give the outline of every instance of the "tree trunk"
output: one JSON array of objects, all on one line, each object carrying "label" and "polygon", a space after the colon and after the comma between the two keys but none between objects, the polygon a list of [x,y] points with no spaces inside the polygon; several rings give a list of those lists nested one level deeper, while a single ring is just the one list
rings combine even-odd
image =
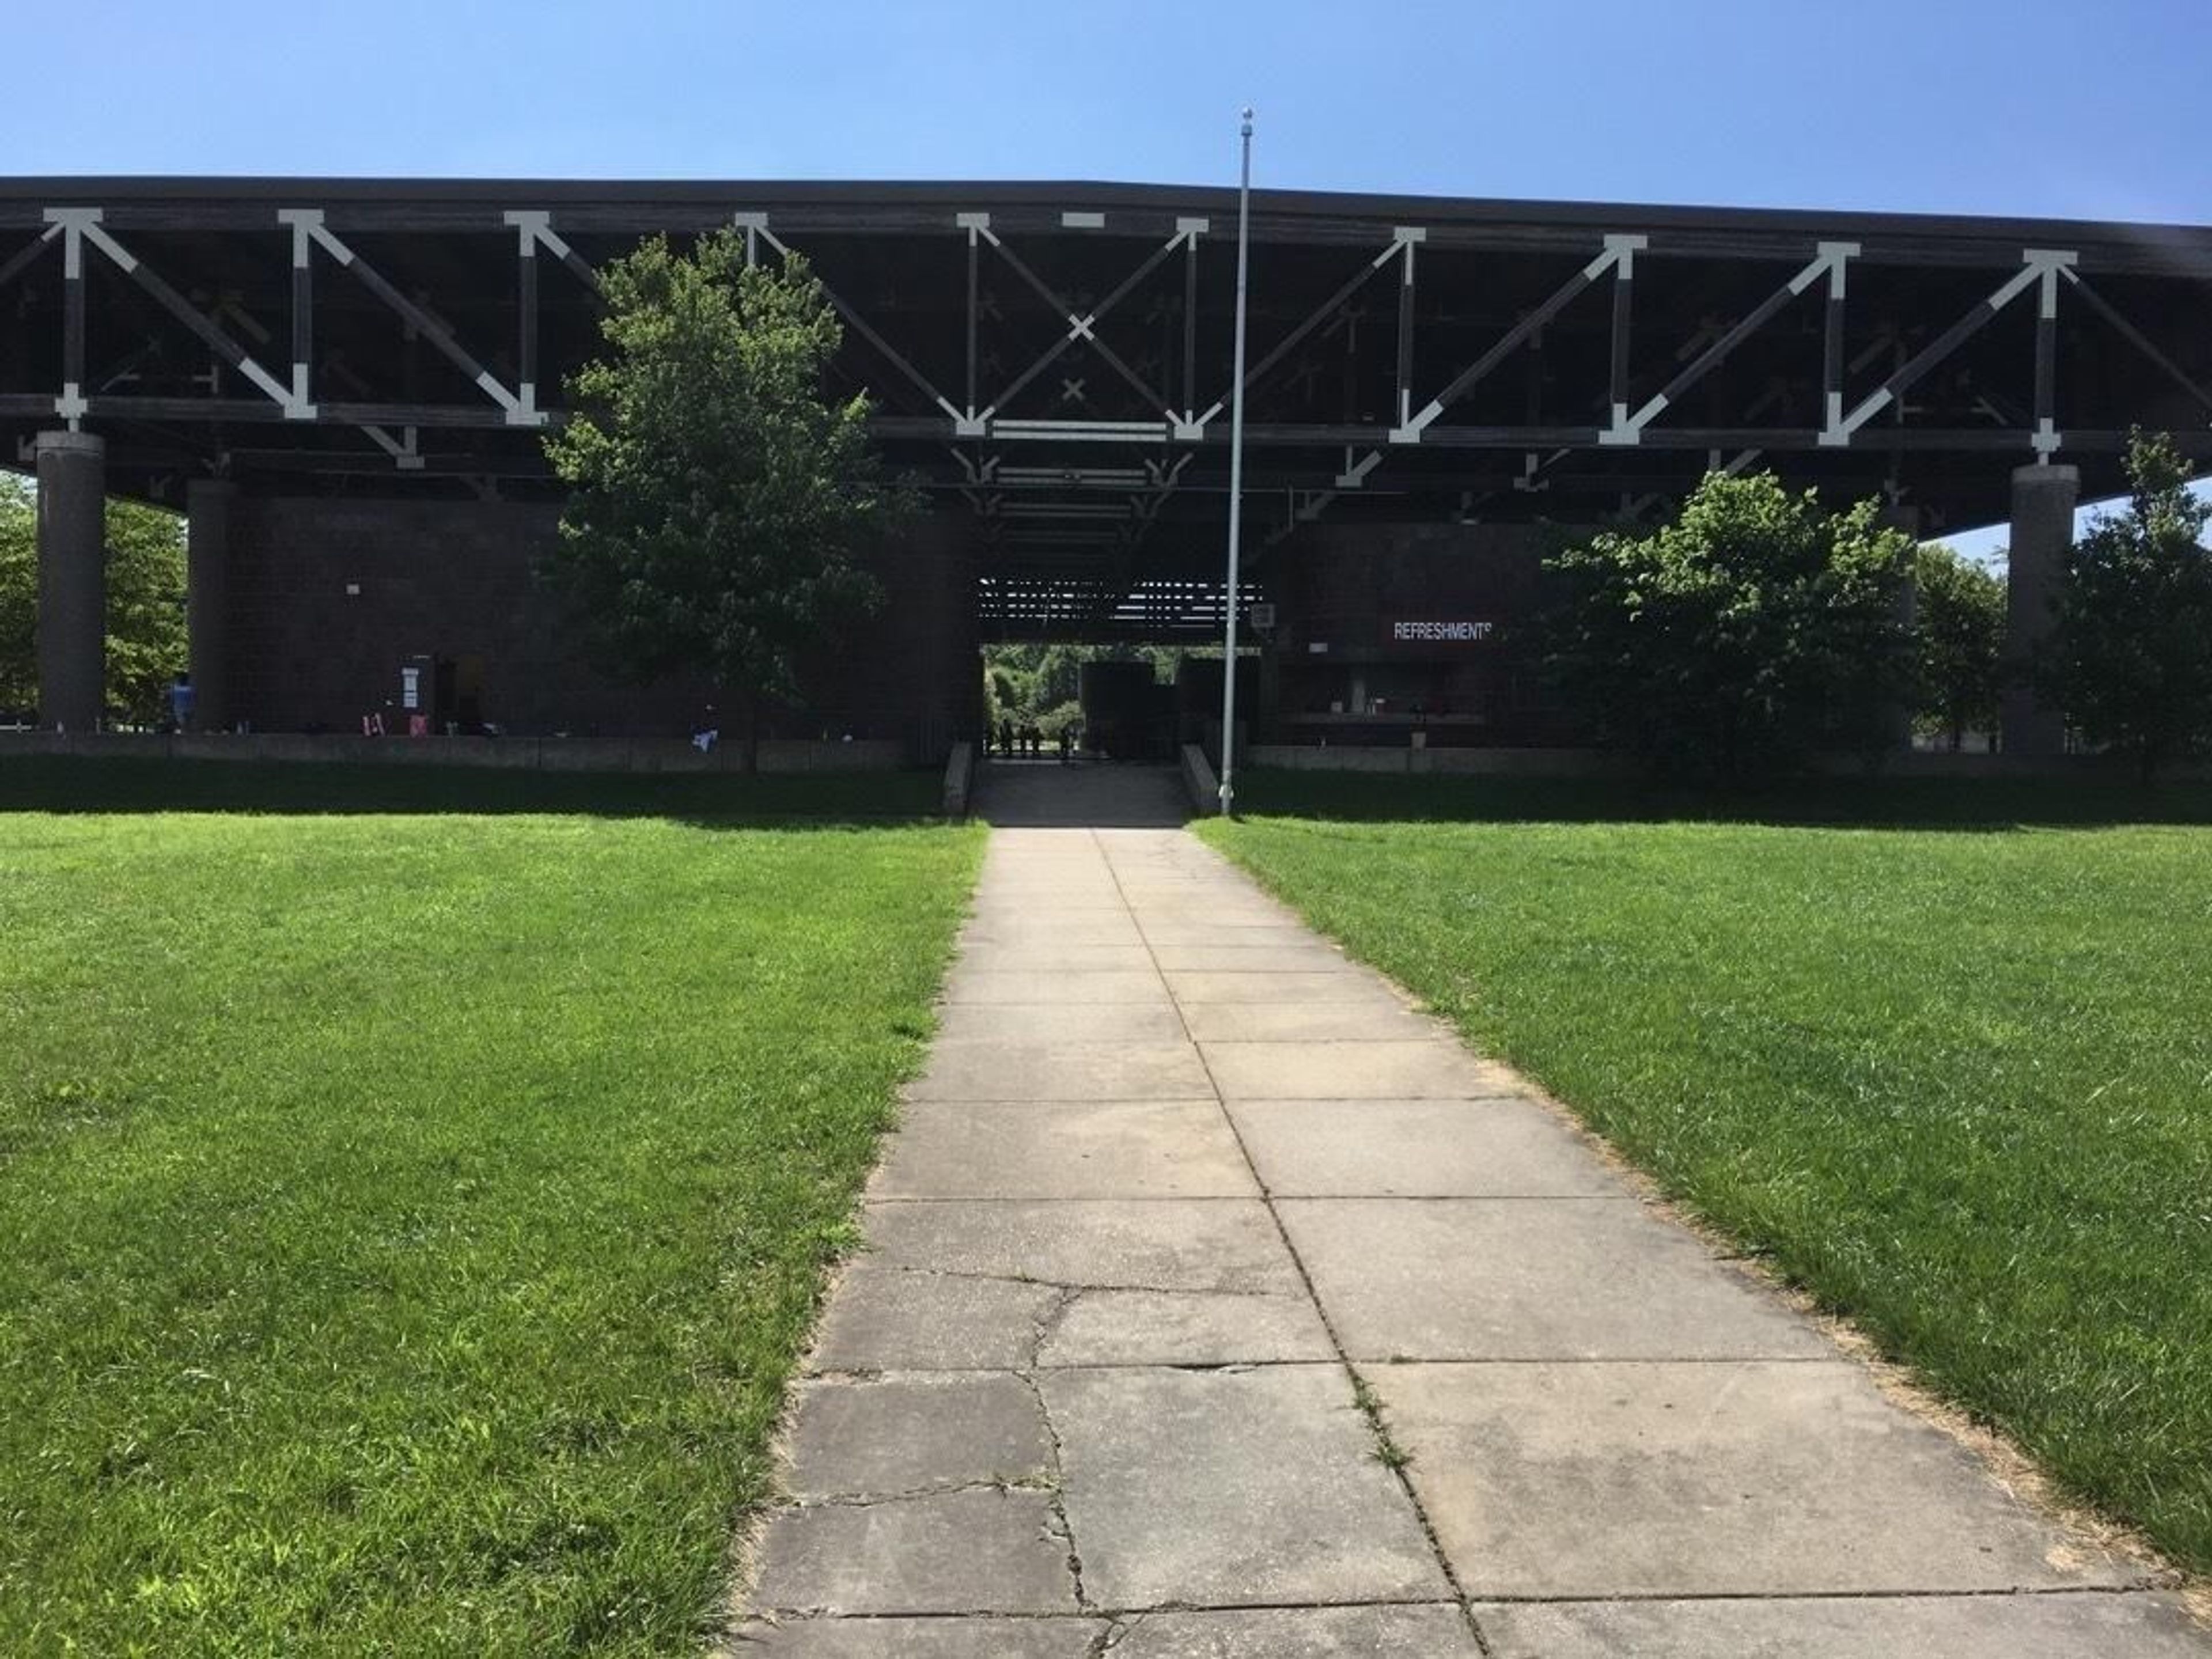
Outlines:
[{"label": "tree trunk", "polygon": [[743,746],[742,772],[749,777],[758,775],[762,727],[762,696],[756,691],[747,696],[745,714],[746,726]]}]

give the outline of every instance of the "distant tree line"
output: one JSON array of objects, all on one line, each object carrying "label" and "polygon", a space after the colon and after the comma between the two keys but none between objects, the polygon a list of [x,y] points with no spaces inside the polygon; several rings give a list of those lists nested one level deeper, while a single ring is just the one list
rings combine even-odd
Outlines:
[{"label": "distant tree line", "polygon": [[[186,668],[185,552],[183,520],[175,514],[131,501],[110,501],[106,508],[106,701],[110,718],[126,724],[154,725],[164,716],[167,688]],[[38,699],[35,637],[37,605],[36,491],[28,478],[0,472],[0,720],[33,714]]]}]

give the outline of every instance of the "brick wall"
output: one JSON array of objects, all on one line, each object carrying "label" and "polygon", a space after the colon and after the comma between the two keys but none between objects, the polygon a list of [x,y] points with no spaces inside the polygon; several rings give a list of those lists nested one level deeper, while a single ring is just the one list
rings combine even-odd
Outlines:
[{"label": "brick wall", "polygon": [[[1563,533],[1543,526],[1320,523],[1304,528],[1271,561],[1267,580],[1279,617],[1268,673],[1273,693],[1263,733],[1286,738],[1297,717],[1321,713],[1348,696],[1355,679],[1370,688],[1389,687],[1400,707],[1416,697],[1428,708],[1478,719],[1480,723],[1430,733],[1437,743],[1517,744],[1560,741],[1565,735],[1547,703],[1525,624],[1541,600],[1542,559]],[[1495,632],[1475,644],[1395,641],[1391,624],[1399,622],[1490,622]]]},{"label": "brick wall", "polygon": [[[697,681],[628,686],[592,665],[587,644],[531,574],[555,536],[558,508],[531,504],[240,496],[232,512],[228,595],[231,709],[260,730],[358,730],[362,715],[398,699],[402,661],[419,655],[481,660],[483,717],[518,733],[629,736],[687,732],[711,697]],[[972,552],[957,524],[927,517],[868,560],[886,590],[887,603],[806,665],[806,702],[776,713],[767,724],[771,736],[897,739],[918,762],[940,761],[954,736],[980,720]]]}]

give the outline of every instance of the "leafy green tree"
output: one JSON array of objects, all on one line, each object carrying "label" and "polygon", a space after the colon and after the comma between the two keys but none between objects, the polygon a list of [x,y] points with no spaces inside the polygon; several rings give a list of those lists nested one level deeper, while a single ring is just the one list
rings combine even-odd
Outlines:
[{"label": "leafy green tree", "polygon": [[741,234],[720,231],[703,237],[688,257],[657,236],[605,270],[605,353],[571,380],[572,420],[545,440],[552,466],[571,491],[548,574],[572,601],[614,671],[642,681],[684,672],[702,674],[744,713],[745,766],[756,767],[763,716],[769,704],[798,698],[797,663],[838,625],[878,605],[881,589],[854,561],[860,547],[890,527],[904,502],[886,481],[867,439],[866,397],[832,403],[824,393],[825,369],[842,342],[842,327],[820,285],[796,256],[777,267],[748,264]]},{"label": "leafy green tree", "polygon": [[[137,503],[110,501],[106,508],[106,700],[112,713],[134,723],[154,724],[166,713],[167,687],[186,666],[185,556],[182,522],[175,514]],[[38,696],[35,641],[37,601],[36,493],[27,478],[0,473],[0,711],[34,708]]]},{"label": "leafy green tree", "polygon": [[1740,477],[1715,473],[1707,477],[1671,524],[1645,537],[1609,532],[1547,561],[1563,586],[1563,600],[1548,620],[1549,661],[1563,695],[1604,740],[1637,750],[1667,772],[1743,782],[1800,763],[1823,744],[1872,748],[1880,743],[1886,712],[1910,689],[1910,637],[1896,615],[1896,599],[1916,547],[1910,536],[1879,526],[1874,501],[1827,515],[1810,492],[1794,496],[1771,474]]},{"label": "leafy green tree", "polygon": [[2133,434],[2126,462],[2132,493],[2125,513],[2104,515],[2069,553],[2051,635],[2033,669],[2040,688],[2087,741],[2131,756],[2145,783],[2169,762],[2212,745],[2212,554],[2203,544],[2212,507],[2190,492],[2190,471],[2169,437]]},{"label": "leafy green tree", "polygon": [[1923,720],[1946,736],[1952,751],[1960,750],[1967,730],[1993,731],[1997,719],[2006,623],[2006,591],[2003,580],[1942,543],[1929,543],[1919,547],[1915,567],[1917,594],[1917,638],[1920,698],[1917,711]]},{"label": "leafy green tree", "polygon": [[0,474],[0,712],[27,711],[35,706],[38,696],[35,641],[37,574],[34,491],[27,481],[15,474]]},{"label": "leafy green tree", "polygon": [[1125,644],[1050,644],[1007,643],[987,647],[983,652],[987,716],[994,731],[1003,718],[1022,726],[1035,724],[1055,737],[1060,725],[1080,717],[1065,712],[1078,706],[1081,665],[1091,661],[1145,661],[1152,666],[1155,680],[1171,681],[1183,656],[1219,655],[1218,650]]},{"label": "leafy green tree", "polygon": [[1044,709],[1036,715],[1034,722],[1045,740],[1056,742],[1063,732],[1072,729],[1079,731],[1082,725],[1082,711],[1079,701],[1067,700]]}]

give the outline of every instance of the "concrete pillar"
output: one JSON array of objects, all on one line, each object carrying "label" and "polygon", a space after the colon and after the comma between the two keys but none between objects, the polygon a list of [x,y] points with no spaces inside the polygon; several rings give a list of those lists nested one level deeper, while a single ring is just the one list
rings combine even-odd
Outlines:
[{"label": "concrete pillar", "polygon": [[2001,697],[2002,747],[2007,754],[2027,757],[2054,756],[2063,751],[2064,726],[2060,712],[2043,703],[2027,677],[2037,648],[2050,633],[2067,551],[2074,540],[2074,518],[2081,484],[2077,467],[2046,465],[2019,467],[2013,475],[2005,659],[2008,678]]},{"label": "concrete pillar", "polygon": [[199,478],[187,485],[187,612],[190,672],[195,696],[192,729],[205,732],[228,731],[234,720],[228,702],[228,586],[230,516],[237,487],[227,480]]},{"label": "concrete pillar", "polygon": [[41,726],[75,733],[97,731],[105,708],[105,441],[100,436],[79,432],[51,431],[36,438],[38,592],[36,646]]}]

